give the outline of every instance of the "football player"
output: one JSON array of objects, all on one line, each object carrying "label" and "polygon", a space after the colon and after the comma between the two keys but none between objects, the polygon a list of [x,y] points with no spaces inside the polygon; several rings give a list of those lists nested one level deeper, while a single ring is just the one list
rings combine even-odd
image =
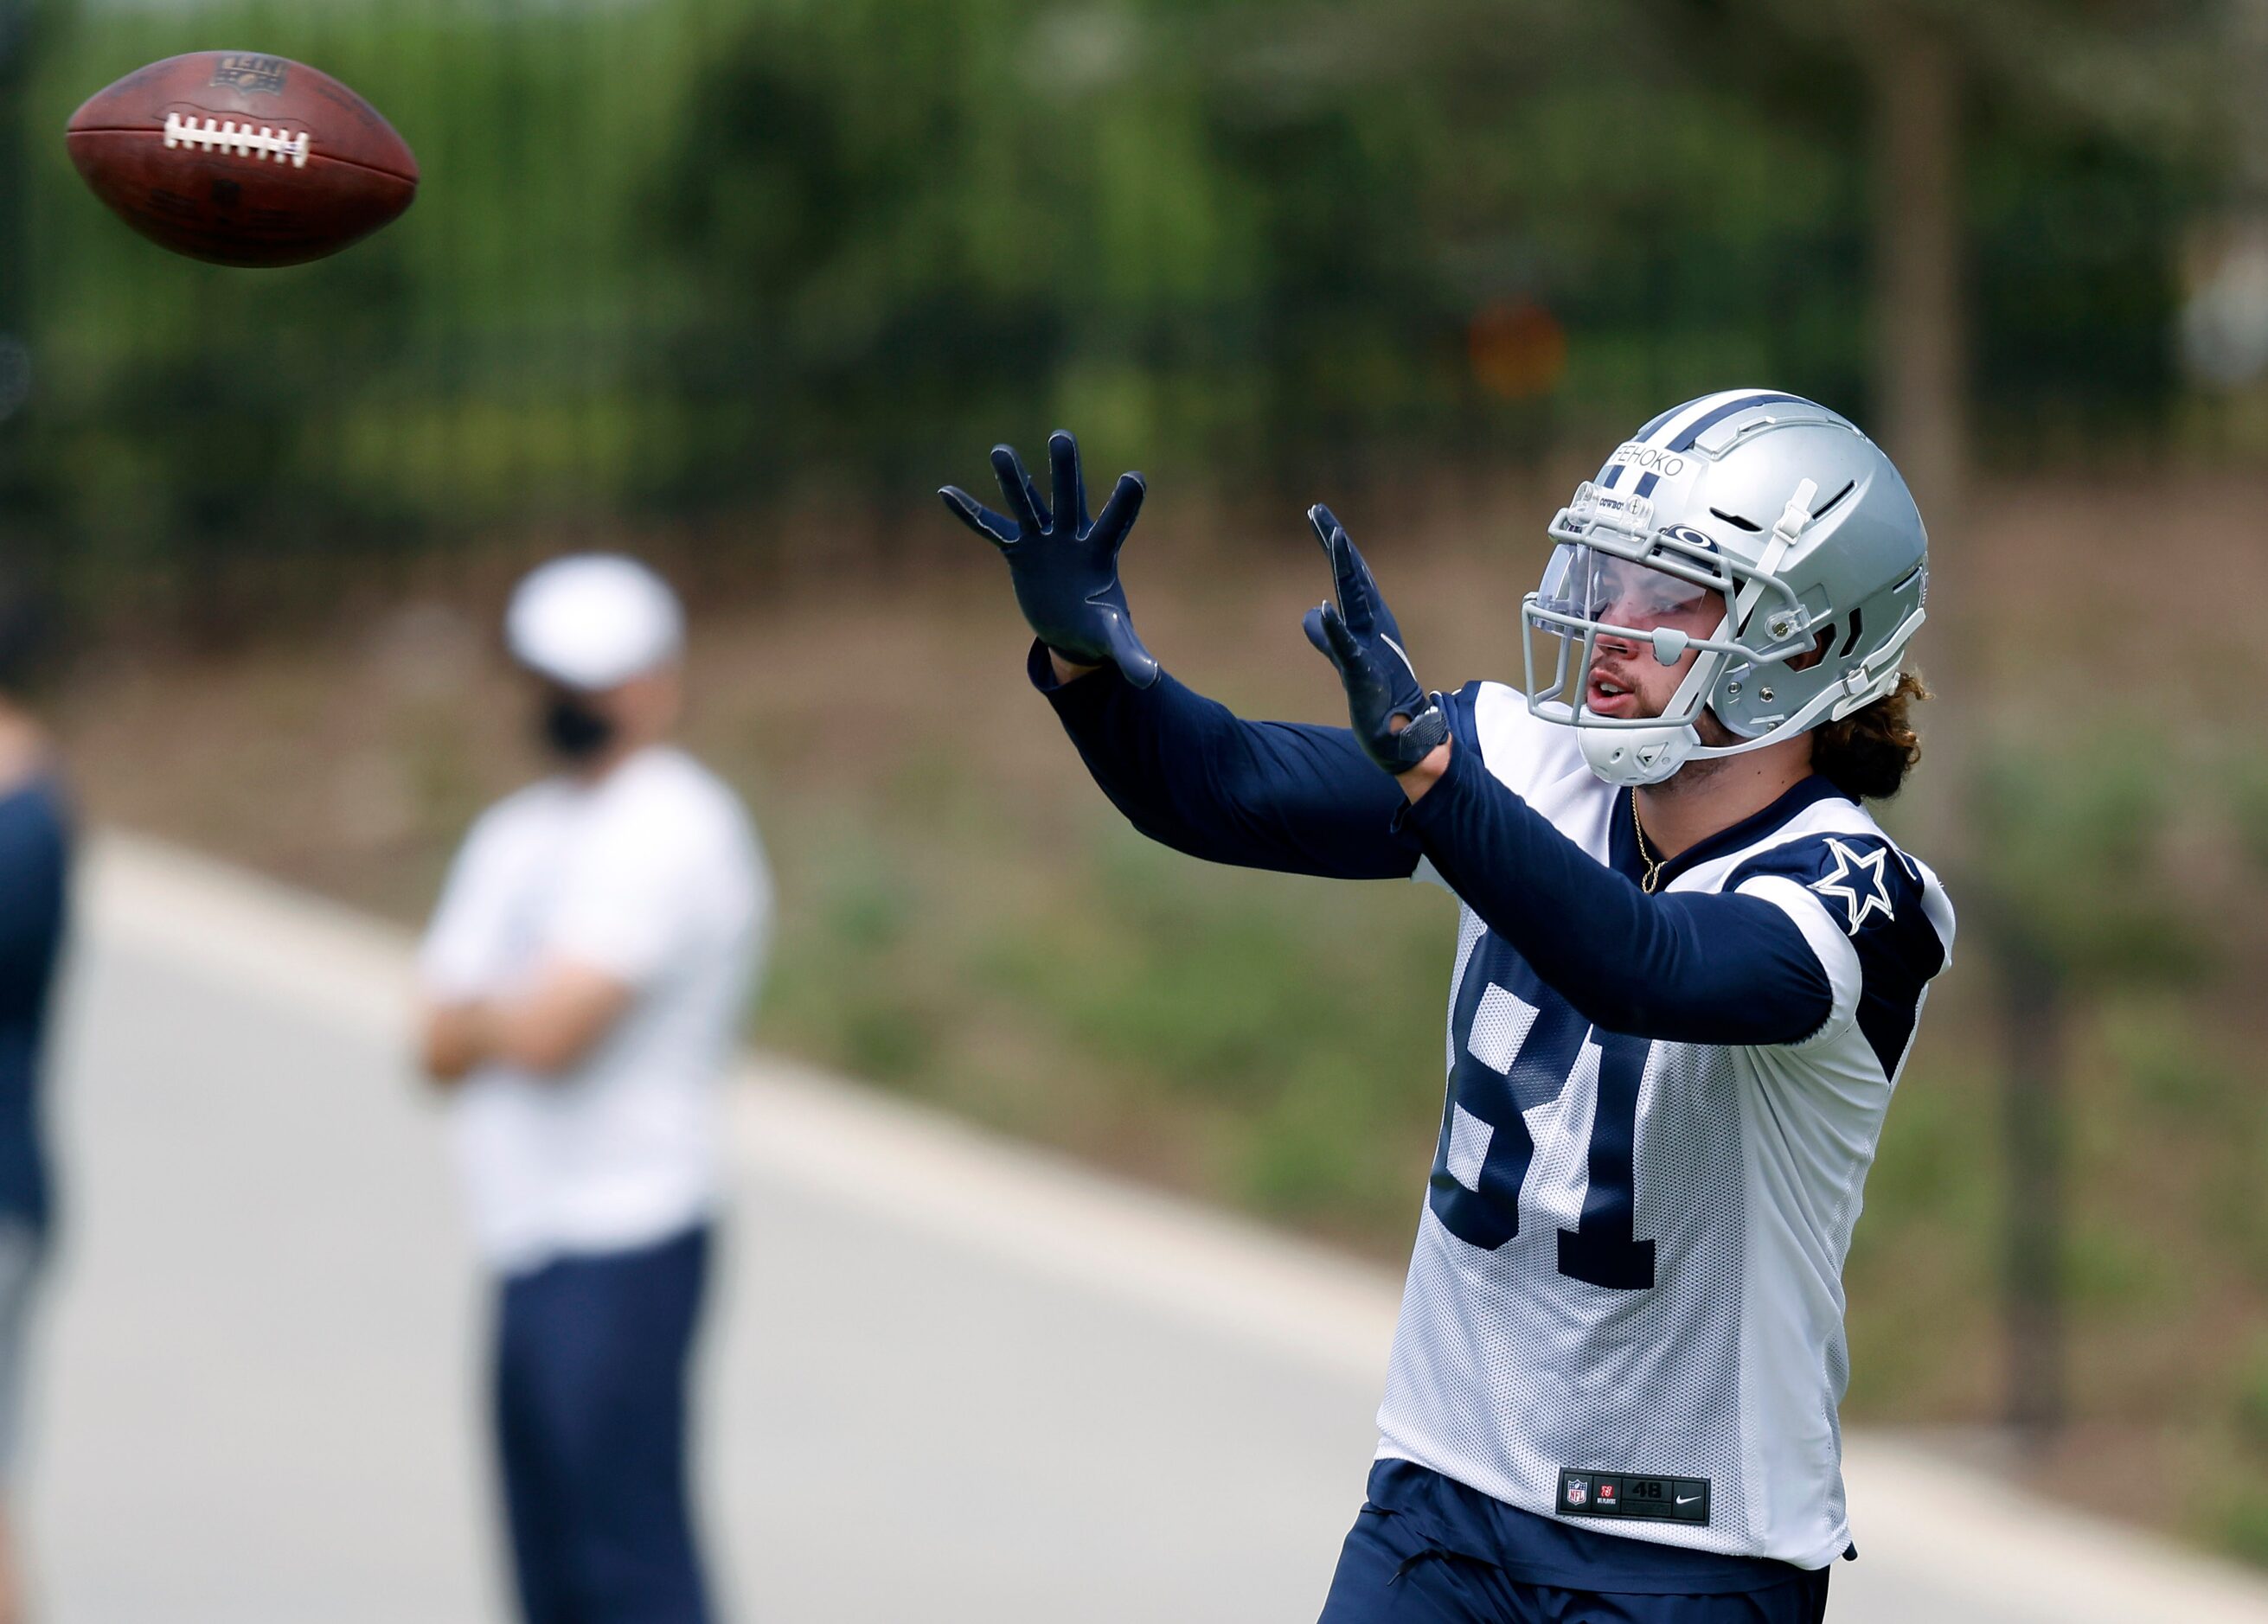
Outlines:
[{"label": "football player", "polygon": [[1343,878],[1417,878],[1445,887],[1461,905],[1448,1011],[1447,1096],[1381,1410],[1379,1453],[1322,1613],[1327,1624],[1385,1620],[1793,1624],[1822,1617],[1831,1562],[1851,1553],[1837,1412],[1847,1370],[1840,1274],[1882,1121],[1932,981],[1948,963],[1954,917],[1935,876],[1884,834],[1863,804],[1896,792],[1918,753],[1909,710],[1924,692],[1901,663],[1925,611],[1926,535],[1913,501],[1889,459],[1849,421],[1792,394],[1751,389],[1709,395],[1666,411],[1617,449],[1548,526],[1554,550],[1520,614],[1525,681],[1428,693],[1364,559],[1327,509],[1309,512],[1333,571],[1335,596],[1307,616],[1306,633],[1343,678],[1351,728],[1246,722],[1166,675],[1135,633],[1115,561],[1145,495],[1131,474],[1090,521],[1071,437],[1053,438],[1051,504],[1006,446],[993,452],[1005,514],[946,489],[950,510],[999,547],[1036,640],[1027,665],[1106,796],[1145,834],[1209,860]]}]

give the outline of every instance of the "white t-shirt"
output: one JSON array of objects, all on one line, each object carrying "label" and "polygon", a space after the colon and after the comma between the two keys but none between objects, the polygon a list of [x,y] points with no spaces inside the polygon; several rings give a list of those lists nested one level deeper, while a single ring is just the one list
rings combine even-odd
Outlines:
[{"label": "white t-shirt", "polygon": [[503,800],[475,822],[455,861],[423,945],[420,964],[430,994],[443,1000],[513,996],[560,959],[587,965],[624,981],[637,995],[622,1018],[570,1072],[546,1077],[499,1063],[477,1069],[453,1094],[451,1123],[478,1249],[497,1270],[519,1273],[562,1254],[623,1251],[667,1238],[704,1217],[715,1201],[715,1084],[737,1040],[740,1016],[769,933],[772,894],[761,847],[744,808],[728,787],[681,750],[654,746],[630,757],[595,786],[555,777]]}]

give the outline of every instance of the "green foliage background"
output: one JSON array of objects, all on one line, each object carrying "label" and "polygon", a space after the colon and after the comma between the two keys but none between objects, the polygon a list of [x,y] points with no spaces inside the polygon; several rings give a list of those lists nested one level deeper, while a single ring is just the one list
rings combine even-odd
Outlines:
[{"label": "green foliage background", "polygon": [[[439,549],[451,559],[500,533],[745,517],[718,547],[757,564],[778,546],[766,522],[823,490],[887,528],[989,439],[1071,423],[1163,474],[1267,492],[1325,468],[1344,484],[1529,463],[1728,380],[1771,380],[1863,413],[1868,405],[1864,91],[1857,57],[1752,18],[1732,50],[1706,8],[1632,0],[1044,4],[1040,0],[232,0],[51,4],[40,11],[23,111],[36,401],[4,444],[18,542],[55,558],[90,602],[156,607],[223,633]],[[229,40],[327,65],[386,109],[423,159],[423,193],[403,224],[328,264],[253,276],[174,261],[122,231],[77,185],[55,136],[77,100],[145,59]],[[2183,203],[2211,180],[2196,162],[2080,124],[1982,117],[1971,185],[1988,424],[2014,456],[2054,444],[2058,423],[2148,441],[2174,419],[2169,342]],[[1565,353],[1514,399],[1484,388],[1469,353],[1476,318],[1506,309],[1541,312]]]}]

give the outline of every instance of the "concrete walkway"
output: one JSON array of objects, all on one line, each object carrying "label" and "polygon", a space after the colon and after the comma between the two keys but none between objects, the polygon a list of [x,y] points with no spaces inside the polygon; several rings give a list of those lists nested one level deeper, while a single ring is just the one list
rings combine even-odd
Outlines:
[{"label": "concrete walkway", "polygon": [[[708,1371],[709,1530],[733,1618],[795,1624],[1312,1620],[1360,1493],[1397,1283],[1371,1269],[1047,1158],[829,1079],[760,1062],[734,1096],[734,1218]],[[173,851],[113,837],[92,863],[58,1090],[72,1222],[43,1341],[29,1495],[46,1620],[60,1624],[438,1624],[503,1618],[479,1433],[479,1302],[430,1110],[409,1082],[401,1047],[408,959],[397,932]],[[1881,1437],[1852,1444],[1851,1494],[1865,1561],[1839,1569],[1830,1616],[1846,1624],[2268,1620],[2268,1590],[2250,1577],[2033,1501]]]}]

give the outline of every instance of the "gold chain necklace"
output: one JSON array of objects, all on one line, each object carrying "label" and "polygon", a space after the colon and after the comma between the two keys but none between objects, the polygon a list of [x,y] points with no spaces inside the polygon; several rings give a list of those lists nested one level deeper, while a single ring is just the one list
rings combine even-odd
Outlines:
[{"label": "gold chain necklace", "polygon": [[1654,893],[1667,859],[1656,859],[1651,855],[1639,818],[1636,794],[1633,789],[1631,798],[1633,828],[1637,837],[1638,851],[1645,870],[1641,881],[1641,891],[1648,894]]}]

